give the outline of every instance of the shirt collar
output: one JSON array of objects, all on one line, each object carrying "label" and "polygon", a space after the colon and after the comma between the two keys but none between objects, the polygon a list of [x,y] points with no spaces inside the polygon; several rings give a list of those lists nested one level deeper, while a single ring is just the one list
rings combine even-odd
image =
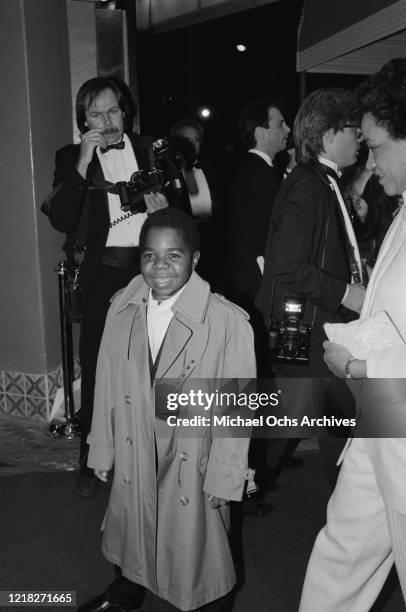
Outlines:
[{"label": "shirt collar", "polygon": [[327,166],[332,169],[336,173],[338,177],[342,177],[342,172],[339,170],[338,165],[334,162],[328,159],[321,156],[318,156],[318,161],[322,164]]},{"label": "shirt collar", "polygon": [[257,155],[263,159],[269,166],[273,167],[273,163],[271,157],[266,153],[256,148],[253,148],[248,151],[249,153],[253,153]]},{"label": "shirt collar", "polygon": [[149,307],[151,304],[154,308],[158,308],[163,305],[168,309],[172,307],[172,306],[176,301],[184,289],[186,285],[186,284],[174,294],[168,298],[160,301],[156,299],[152,296],[152,292],[151,288],[149,291],[148,301]]},{"label": "shirt collar", "polygon": [[[190,279],[178,293],[172,309],[182,314],[197,323],[202,323],[207,309],[210,293],[210,285],[193,271]],[[115,299],[114,312],[118,313],[123,310],[130,304],[148,303],[149,293],[149,288],[141,274],[132,280],[127,287],[113,296]]]}]

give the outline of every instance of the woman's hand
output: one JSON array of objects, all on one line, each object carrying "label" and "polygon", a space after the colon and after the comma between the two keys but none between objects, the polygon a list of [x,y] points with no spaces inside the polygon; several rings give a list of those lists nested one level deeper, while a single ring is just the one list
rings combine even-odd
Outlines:
[{"label": "woman's hand", "polygon": [[348,360],[352,358],[352,355],[348,349],[343,345],[328,341],[323,341],[323,347],[325,350],[324,356],[324,360],[330,370],[337,376],[342,378],[346,378],[345,367]]},{"label": "woman's hand", "polygon": [[350,359],[352,359],[349,370],[352,378],[358,379],[367,377],[366,364],[365,360],[354,359],[352,355],[348,349],[342,345],[328,341],[323,341],[323,348],[325,349],[324,360],[328,367],[337,377],[346,378],[345,366]]}]

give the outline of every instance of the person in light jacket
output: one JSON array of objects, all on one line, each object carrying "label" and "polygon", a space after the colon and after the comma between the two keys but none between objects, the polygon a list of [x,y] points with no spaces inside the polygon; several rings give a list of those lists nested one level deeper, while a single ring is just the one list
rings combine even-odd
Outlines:
[{"label": "person in light jacket", "polygon": [[231,610],[231,593],[236,579],[228,538],[229,500],[241,500],[247,475],[247,457],[249,438],[210,435],[210,427],[193,434],[170,424],[173,419],[190,416],[190,407],[180,407],[178,413],[162,409],[162,402],[154,405],[154,396],[166,388],[179,392],[192,387],[195,379],[215,391],[222,379],[238,380],[256,377],[252,331],[246,313],[220,296],[211,293],[209,285],[193,271],[199,258],[197,229],[191,217],[181,211],[170,208],[148,216],[140,235],[141,267],[142,275],[135,277],[128,286],[114,297],[108,314],[98,359],[93,422],[88,441],[90,447],[88,465],[104,481],[114,464],[114,477],[104,524],[102,551],[107,559],[116,566],[117,578],[102,594],[78,608],[82,611],[132,609],[141,605],[145,588],[182,610]]},{"label": "person in light jacket", "polygon": [[[357,402],[361,429],[348,441],[337,485],[328,505],[327,523],[317,537],[308,566],[299,612],[367,612],[374,604],[394,562],[396,566],[405,602],[406,598],[406,307],[406,208],[403,204],[386,235],[371,276],[360,315],[361,323],[382,311],[387,313],[399,335],[399,342],[393,342],[384,348],[371,342],[365,359],[355,359],[345,346],[325,341],[325,361],[335,376],[358,379]],[[381,70],[359,87],[362,134],[369,149],[374,172],[388,196],[401,195],[406,201],[406,59],[395,59],[385,64]],[[371,335],[378,336],[376,329]]]}]

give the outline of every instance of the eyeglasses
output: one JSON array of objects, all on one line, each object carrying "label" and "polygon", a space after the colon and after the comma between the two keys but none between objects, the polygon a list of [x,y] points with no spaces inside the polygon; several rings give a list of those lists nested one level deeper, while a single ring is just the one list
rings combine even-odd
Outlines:
[{"label": "eyeglasses", "polygon": [[342,127],[345,128],[351,128],[359,141],[360,140],[362,139],[362,133],[361,128],[356,125],[352,124],[346,124]]}]

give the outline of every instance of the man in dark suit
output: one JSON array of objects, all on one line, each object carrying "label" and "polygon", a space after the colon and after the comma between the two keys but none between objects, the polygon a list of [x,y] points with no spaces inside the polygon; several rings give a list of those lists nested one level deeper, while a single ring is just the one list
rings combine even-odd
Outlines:
[{"label": "man in dark suit", "polygon": [[94,187],[110,182],[128,181],[132,173],[141,168],[148,169],[152,162],[151,140],[130,133],[132,124],[131,100],[127,97],[125,85],[112,79],[96,77],[85,82],[78,91],[76,102],[76,118],[81,137],[81,143],[77,145],[68,145],[57,151],[53,185],[54,189],[43,204],[42,211],[48,216],[53,227],[67,235],[64,247],[69,263],[72,264],[74,244],[87,244],[84,259],[80,268],[80,282],[82,291],[83,313],[80,341],[80,358],[82,371],[80,472],[76,485],[76,494],[87,498],[95,493],[98,481],[86,465],[88,449],[87,440],[92,418],[96,363],[105,320],[111,297],[139,272],[138,236],[146,215],[169,204],[164,194],[156,192],[144,195],[145,204],[138,207],[134,214],[125,214],[121,208],[119,196]]},{"label": "man in dark suit", "polygon": [[263,260],[271,212],[281,179],[273,164],[276,154],[286,148],[287,140],[290,130],[283,117],[281,103],[273,98],[263,98],[252,102],[240,113],[239,124],[242,139],[248,151],[241,165],[233,177],[229,194],[226,219],[227,239],[226,273],[228,297],[247,310],[254,328],[259,376],[264,374],[266,352],[263,345],[262,319],[258,315],[254,302],[261,284]]},{"label": "man in dark suit", "polygon": [[[327,89],[314,92],[308,96],[302,105],[295,120],[294,135],[300,162],[283,183],[274,207],[266,250],[264,277],[257,303],[267,324],[271,318],[282,321],[286,297],[305,298],[304,322],[312,326],[309,365],[297,365],[293,362],[284,364],[275,360],[271,369],[279,379],[314,377],[313,391],[317,390],[318,406],[311,406],[315,398],[308,398],[308,404],[301,406],[304,412],[315,408],[318,413],[339,416],[348,416],[352,409],[352,400],[344,385],[323,384],[322,378],[331,376],[323,358],[322,343],[326,338],[323,326],[324,322],[341,322],[347,318],[349,312],[359,313],[365,292],[362,282],[361,262],[353,230],[340,190],[340,170],[356,161],[359,145],[359,132],[351,116],[352,98],[350,93],[340,89]],[[337,454],[346,439],[322,438],[320,442],[331,485],[335,483]],[[299,410],[300,403],[305,397],[292,397],[291,408]]]},{"label": "man in dark suit", "polygon": [[[248,311],[254,332],[258,377],[269,377],[269,367],[268,344],[262,316],[255,306],[255,299],[261,284],[267,234],[272,210],[281,180],[281,172],[273,165],[276,154],[286,149],[287,141],[290,130],[283,117],[281,101],[269,97],[252,101],[240,114],[239,123],[241,138],[248,151],[232,180],[230,189],[226,214],[227,245],[226,260],[226,296]],[[270,453],[268,459],[268,469],[265,474],[264,456],[264,440],[253,440],[250,447],[250,465],[257,470],[256,480],[261,489],[259,496],[263,497],[275,467],[280,463],[280,454],[285,451],[285,444],[272,446],[278,451]],[[255,500],[245,504],[245,512],[260,515],[269,511],[270,507]]]}]

